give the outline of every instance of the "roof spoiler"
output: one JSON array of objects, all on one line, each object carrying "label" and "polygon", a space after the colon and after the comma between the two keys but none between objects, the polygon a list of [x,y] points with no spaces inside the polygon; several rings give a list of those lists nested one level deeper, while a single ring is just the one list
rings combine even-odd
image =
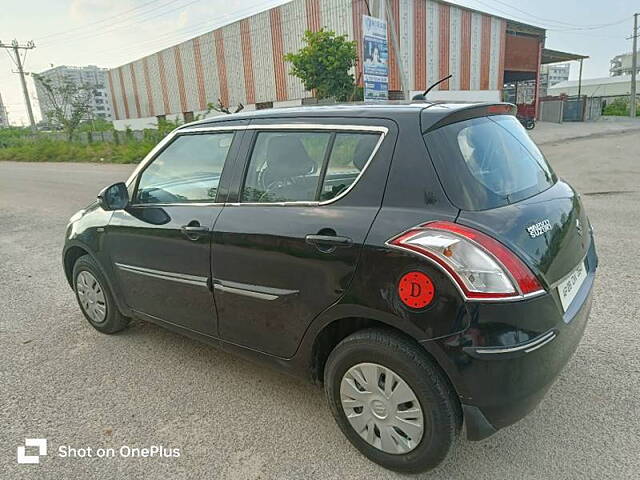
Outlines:
[{"label": "roof spoiler", "polygon": [[517,110],[515,104],[501,102],[500,103],[490,104],[487,103],[472,105],[455,110],[447,114],[438,120],[423,131],[425,133],[442,127],[449,124],[455,123],[473,118],[495,115],[511,115],[515,116]]}]

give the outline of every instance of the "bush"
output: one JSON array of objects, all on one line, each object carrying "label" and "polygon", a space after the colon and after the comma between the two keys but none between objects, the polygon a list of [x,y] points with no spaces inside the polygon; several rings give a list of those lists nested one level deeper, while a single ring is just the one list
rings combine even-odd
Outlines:
[{"label": "bush", "polygon": [[158,142],[179,125],[178,122],[171,122],[165,121],[160,123],[157,129],[146,129],[141,140],[136,139],[133,131],[129,127],[125,132],[111,131],[107,138],[111,137],[113,141],[103,141],[101,133],[109,131],[105,129],[86,130],[87,144],[76,141],[66,141],[58,132],[33,132],[27,128],[12,127],[0,130],[0,160],[30,162],[94,162],[117,163],[139,163]]},{"label": "bush", "polygon": [[21,145],[24,141],[33,136],[33,133],[29,129],[16,127],[11,127],[7,128],[0,128],[0,149],[18,145]]},{"label": "bush", "polygon": [[[603,115],[620,116],[628,116],[630,111],[629,106],[629,99],[625,98],[616,98],[613,102],[604,107],[603,111]],[[636,105],[636,115],[640,116],[640,105]]]}]

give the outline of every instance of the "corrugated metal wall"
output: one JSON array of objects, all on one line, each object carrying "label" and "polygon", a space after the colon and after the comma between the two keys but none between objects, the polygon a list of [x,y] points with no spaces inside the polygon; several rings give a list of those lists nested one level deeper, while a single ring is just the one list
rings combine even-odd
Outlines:
[{"label": "corrugated metal wall", "polygon": [[[315,31],[323,27],[357,40],[361,49],[361,16],[368,12],[365,0],[294,0],[288,3],[228,25],[214,31],[109,71],[108,80],[116,119],[141,118],[206,110],[207,103],[216,103],[219,97],[227,105],[298,99],[310,96],[299,79],[288,74],[289,66],[282,59],[283,54],[296,51],[303,46],[302,37],[306,28]],[[505,20],[433,0],[392,0],[391,5],[397,24],[401,63],[409,78],[409,90],[421,90],[449,73],[454,76],[439,89],[466,90],[495,90],[501,88],[504,66]],[[400,75],[392,50],[390,56],[390,90],[401,89]]]}]

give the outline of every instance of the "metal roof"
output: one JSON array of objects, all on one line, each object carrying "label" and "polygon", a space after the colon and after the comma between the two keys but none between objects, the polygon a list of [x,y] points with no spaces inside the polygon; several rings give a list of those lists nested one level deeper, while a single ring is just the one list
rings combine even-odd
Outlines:
[{"label": "metal roof", "polygon": [[547,64],[563,62],[575,60],[579,60],[589,58],[588,56],[581,55],[544,48],[543,47],[542,55],[541,64]]},{"label": "metal roof", "polygon": [[[630,84],[631,80],[631,75],[621,75],[619,76],[609,77],[605,77],[586,79],[582,79],[581,84],[583,86],[603,85],[624,84]],[[550,90],[555,89],[571,87],[574,87],[578,85],[578,80],[570,80],[561,82],[549,87]],[[640,78],[637,80],[640,81]]]}]

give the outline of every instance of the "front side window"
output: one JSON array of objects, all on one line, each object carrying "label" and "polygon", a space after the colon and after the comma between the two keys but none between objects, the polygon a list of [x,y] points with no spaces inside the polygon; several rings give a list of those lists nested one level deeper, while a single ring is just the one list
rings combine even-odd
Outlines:
[{"label": "front side window", "polygon": [[220,176],[234,136],[232,132],[223,133],[190,135],[180,135],[153,160],[140,175],[135,201],[139,204],[201,202],[215,202]]},{"label": "front side window", "polygon": [[249,164],[241,198],[242,202],[269,203],[307,201],[325,201],[333,199],[345,191],[353,184],[367,164],[380,138],[380,134],[374,133],[320,132],[274,132],[258,132]]}]

